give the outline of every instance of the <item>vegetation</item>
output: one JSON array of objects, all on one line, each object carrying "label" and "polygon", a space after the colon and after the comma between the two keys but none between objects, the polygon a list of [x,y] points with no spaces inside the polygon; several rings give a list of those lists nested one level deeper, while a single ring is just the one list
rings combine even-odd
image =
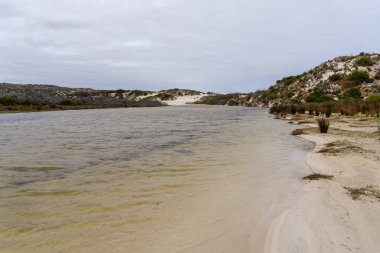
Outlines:
[{"label": "vegetation", "polygon": [[69,99],[66,99],[62,100],[63,101],[57,103],[58,105],[69,106],[75,106],[80,105],[79,103]]},{"label": "vegetation", "polygon": [[291,114],[291,112],[295,107],[298,114],[303,114],[307,113],[310,115],[314,115],[318,116],[321,114],[327,117],[331,116],[332,113],[338,113],[342,115],[348,116],[352,116],[360,113],[369,116],[380,117],[380,101],[371,102],[373,101],[333,101],[335,102],[317,103],[308,103],[296,105],[287,104],[283,105],[277,105],[270,108],[270,114]]},{"label": "vegetation", "polygon": [[343,94],[343,96],[344,100],[349,101],[357,101],[362,99],[362,95],[360,89],[358,88],[349,88],[351,89],[347,89]]},{"label": "vegetation", "polygon": [[380,95],[373,95],[369,96],[366,100],[368,102],[380,102]]},{"label": "vegetation", "polygon": [[318,173],[314,173],[309,175],[308,175],[302,178],[304,180],[314,180],[327,179],[329,180],[333,178],[333,175],[327,175]]},{"label": "vegetation", "polygon": [[327,119],[323,117],[319,117],[321,118],[318,118],[317,122],[319,127],[320,133],[326,133],[328,132],[329,124],[330,126],[330,121]]},{"label": "vegetation", "polygon": [[338,73],[336,73],[332,74],[330,77],[329,75],[329,80],[333,82],[335,82],[340,80],[344,77],[342,75]]},{"label": "vegetation", "polygon": [[363,71],[355,70],[349,75],[348,76],[348,80],[353,81],[359,83],[369,83],[371,80],[368,72],[367,71]]},{"label": "vegetation", "polygon": [[316,89],[306,97],[306,102],[315,102],[320,103],[324,102],[333,101],[334,99],[326,94],[326,92],[320,88],[316,88]]},{"label": "vegetation", "polygon": [[356,60],[355,63],[356,65],[361,66],[373,66],[375,63],[370,57],[366,56],[362,56]]},{"label": "vegetation", "polygon": [[[243,95],[238,93],[234,93],[232,94],[215,94],[203,97],[198,101],[194,103],[199,104],[218,105],[239,105],[240,100],[241,102],[240,97]],[[247,97],[244,97],[244,101],[246,98]]]},{"label": "vegetation", "polygon": [[350,152],[357,153],[361,153],[365,151],[361,148],[352,144],[351,142],[345,141],[334,141],[336,142],[327,143],[322,149],[318,151],[318,153],[331,154],[352,153]]},{"label": "vegetation", "polygon": [[142,107],[163,106],[159,101],[145,100],[136,101],[130,100],[119,100],[118,103],[102,103],[104,104],[96,103],[92,104],[86,103],[87,104],[77,102],[70,99],[65,99],[60,101],[56,103],[51,103],[30,99],[26,99],[24,100],[5,96],[0,98],[0,112],[6,112],[10,111],[14,112],[27,111],[37,111],[60,110],[70,110],[89,109],[106,108],[129,107]]},{"label": "vegetation", "polygon": [[285,77],[281,80],[277,82],[282,82],[287,86],[293,83],[303,75],[298,75],[296,76],[291,76]]},{"label": "vegetation", "polygon": [[368,197],[374,198],[380,200],[380,191],[375,187],[371,185],[367,185],[369,186],[357,188],[345,187],[343,187],[347,190],[349,195],[351,196],[353,200],[360,200],[363,196]]}]

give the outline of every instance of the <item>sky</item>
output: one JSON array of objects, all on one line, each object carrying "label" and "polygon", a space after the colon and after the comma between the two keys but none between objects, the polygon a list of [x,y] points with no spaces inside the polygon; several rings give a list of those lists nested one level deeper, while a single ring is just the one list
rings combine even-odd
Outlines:
[{"label": "sky", "polygon": [[325,61],[341,55],[355,55],[361,52],[380,52],[380,0],[374,0],[190,0],[0,0],[0,82],[50,84],[72,87],[87,87],[99,89],[127,89],[158,90],[172,88],[183,88],[224,93],[233,92],[248,92],[266,88],[285,76],[303,73]]}]

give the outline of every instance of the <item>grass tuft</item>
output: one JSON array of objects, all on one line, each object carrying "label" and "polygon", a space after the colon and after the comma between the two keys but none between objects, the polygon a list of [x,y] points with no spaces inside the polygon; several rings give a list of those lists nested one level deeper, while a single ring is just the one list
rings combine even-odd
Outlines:
[{"label": "grass tuft", "polygon": [[317,118],[319,119],[317,120],[320,132],[321,133],[326,133],[328,132],[329,124],[330,126],[330,121],[327,119],[323,117],[319,117],[321,118]]},{"label": "grass tuft", "polygon": [[371,197],[380,200],[380,191],[373,186],[371,185],[367,185],[367,186],[359,188],[344,187],[347,191],[350,196],[351,196],[353,200],[360,200],[363,196],[366,197]]}]

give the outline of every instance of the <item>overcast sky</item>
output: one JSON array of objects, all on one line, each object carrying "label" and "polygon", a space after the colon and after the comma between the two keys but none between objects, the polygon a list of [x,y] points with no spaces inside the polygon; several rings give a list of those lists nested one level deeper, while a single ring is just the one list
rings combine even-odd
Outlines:
[{"label": "overcast sky", "polygon": [[183,0],[0,0],[0,82],[53,84],[72,87],[88,87],[106,89],[140,89],[157,90],[177,87],[220,92],[246,92],[268,87],[282,77],[301,73],[331,58],[342,55],[357,54],[361,52],[380,52],[380,0]]}]

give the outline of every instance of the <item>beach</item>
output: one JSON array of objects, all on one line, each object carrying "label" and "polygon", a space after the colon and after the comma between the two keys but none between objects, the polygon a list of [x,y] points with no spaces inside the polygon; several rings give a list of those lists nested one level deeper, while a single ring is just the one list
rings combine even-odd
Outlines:
[{"label": "beach", "polygon": [[336,117],[332,119],[330,128],[327,134],[318,133],[317,126],[314,122],[315,117],[300,116],[285,118],[291,122],[304,124],[304,134],[299,136],[316,144],[313,151],[307,154],[306,161],[310,174],[315,173],[332,176],[332,179],[305,180],[300,197],[293,206],[276,217],[271,226],[266,241],[265,252],[378,252],[380,248],[380,221],[379,217],[380,209],[380,135],[377,127],[380,121],[363,117]]}]

